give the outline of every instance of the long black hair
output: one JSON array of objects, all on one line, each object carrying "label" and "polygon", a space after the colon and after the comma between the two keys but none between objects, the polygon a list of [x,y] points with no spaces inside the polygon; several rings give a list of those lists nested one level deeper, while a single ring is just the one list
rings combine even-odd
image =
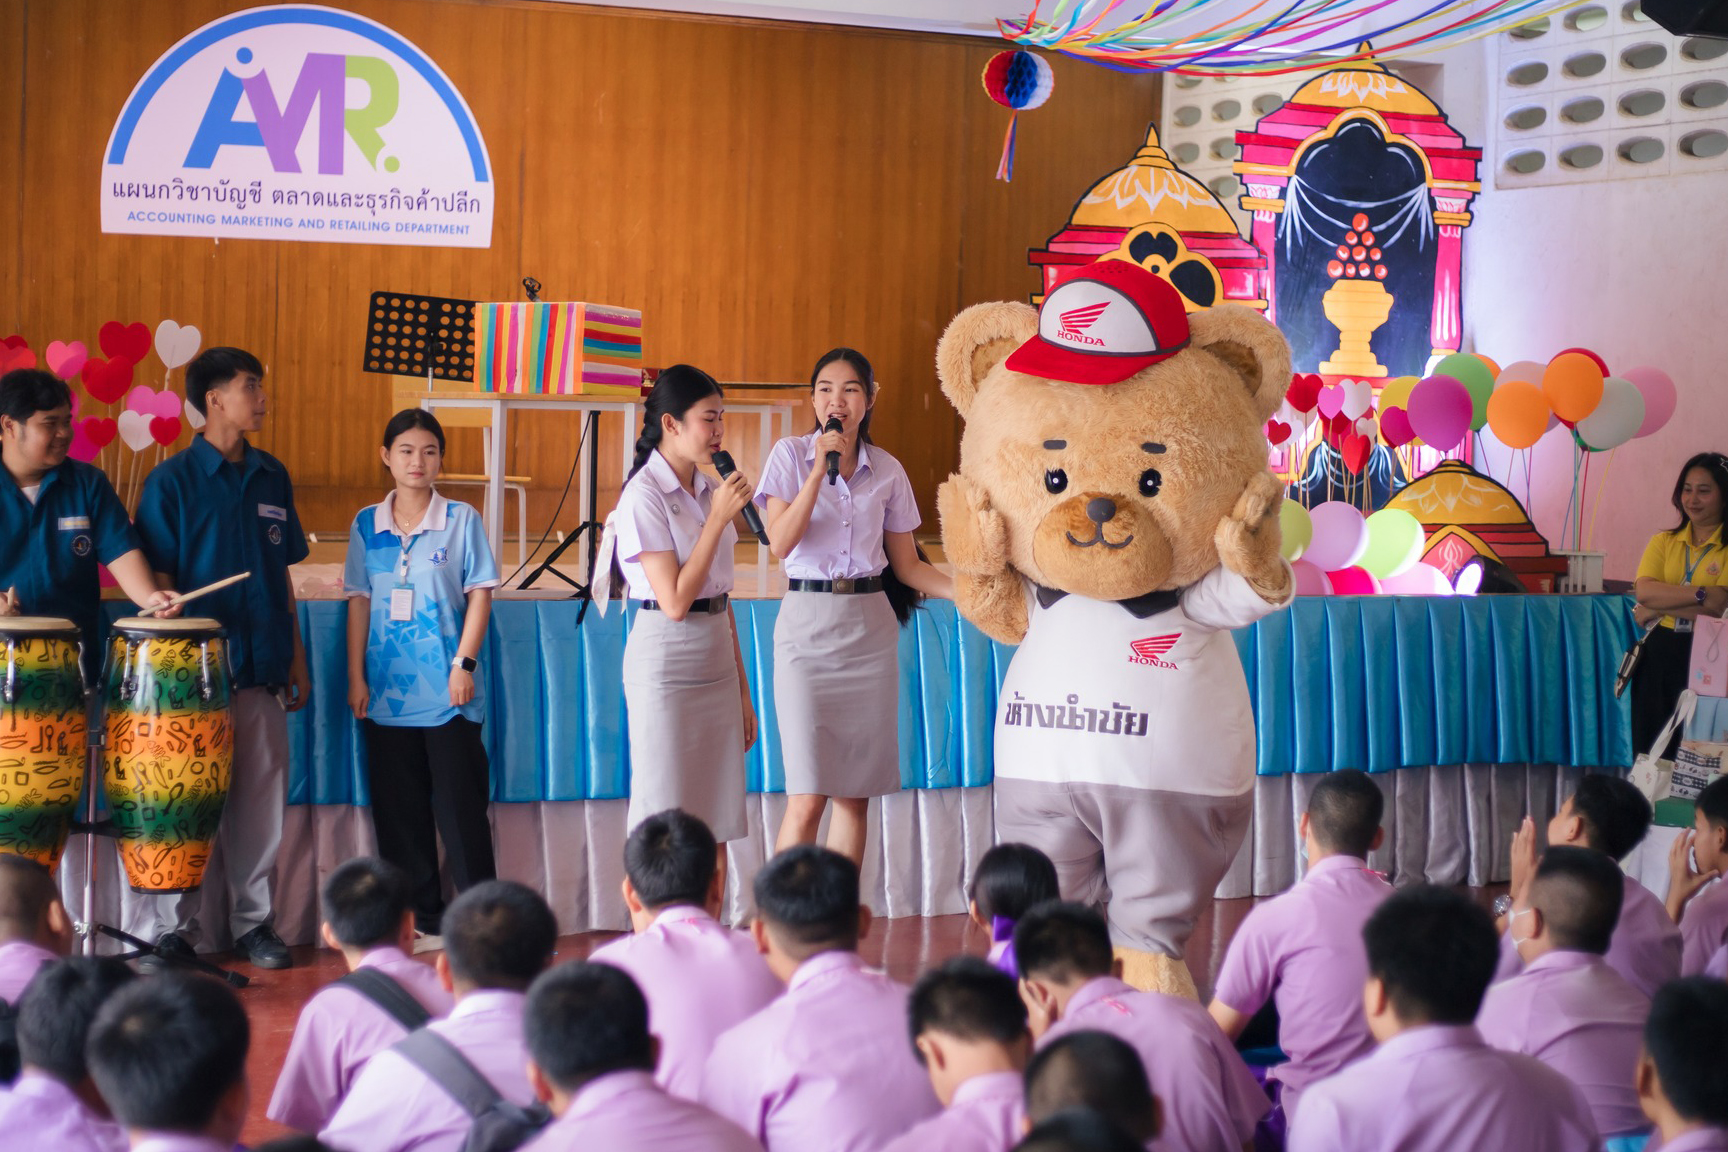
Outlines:
[{"label": "long black hair", "polygon": [[[862,352],[846,347],[837,347],[822,355],[816,362],[810,377],[812,393],[823,368],[842,360],[855,371],[865,386],[867,398],[871,403],[857,429],[858,439],[861,444],[873,444],[869,432],[877,389],[872,366]],[[903,626],[909,622],[912,612],[923,602],[923,595],[896,578],[891,563],[882,573],[884,590],[898,623]],[[927,560],[926,554],[919,546],[916,552],[920,560]]]},{"label": "long black hair", "polygon": [[626,478],[626,483],[644,466],[663,440],[662,416],[669,415],[681,422],[691,407],[712,395],[724,397],[723,390],[712,376],[698,368],[685,364],[677,364],[661,371],[644,402],[643,426],[636,441],[632,466]]},{"label": "long black hair", "polygon": [[1685,530],[1690,522],[1684,510],[1682,499],[1687,475],[1694,469],[1701,469],[1709,473],[1728,511],[1728,456],[1715,452],[1704,452],[1692,456],[1681,469],[1672,493],[1671,502],[1680,517],[1675,533]]}]

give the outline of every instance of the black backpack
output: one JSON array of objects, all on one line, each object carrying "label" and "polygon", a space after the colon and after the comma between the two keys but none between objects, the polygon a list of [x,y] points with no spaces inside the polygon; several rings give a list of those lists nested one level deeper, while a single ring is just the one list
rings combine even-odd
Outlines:
[{"label": "black backpack", "polygon": [[17,1037],[17,1010],[15,1006],[0,999],[0,1086],[13,1084],[22,1069]]},{"label": "black backpack", "polygon": [[359,967],[340,978],[334,983],[357,991],[404,1026],[407,1031],[413,1032],[428,1022],[432,1015],[396,979],[375,969]]},{"label": "black backpack", "polygon": [[457,1048],[438,1033],[422,1028],[395,1044],[393,1050],[421,1069],[470,1115],[473,1121],[462,1152],[513,1152],[538,1134],[552,1119],[545,1105],[538,1103],[525,1107],[506,1100]]}]

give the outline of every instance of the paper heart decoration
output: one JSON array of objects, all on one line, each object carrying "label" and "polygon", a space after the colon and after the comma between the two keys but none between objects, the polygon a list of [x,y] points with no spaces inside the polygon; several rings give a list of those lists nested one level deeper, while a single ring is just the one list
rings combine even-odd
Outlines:
[{"label": "paper heart decoration", "polygon": [[[36,353],[26,345],[6,343],[0,346],[0,374],[19,369],[35,368],[38,363]],[[21,339],[19,336],[8,339]]]},{"label": "paper heart decoration", "polygon": [[1371,409],[1373,402],[1373,393],[1372,384],[1367,381],[1344,381],[1339,386],[1343,393],[1342,412],[1353,420],[1363,416]]},{"label": "paper heart decoration", "polygon": [[178,415],[169,417],[156,416],[150,419],[148,427],[151,437],[156,443],[165,447],[174,443],[181,433],[183,425]]},{"label": "paper heart decoration", "polygon": [[68,450],[68,456],[72,459],[87,463],[95,459],[101,449],[88,438],[82,425],[76,425],[73,430],[72,442]]},{"label": "paper heart decoration", "polygon": [[1316,406],[1322,416],[1329,419],[1336,417],[1342,412],[1345,400],[1345,393],[1342,387],[1334,385],[1323,388],[1317,397]]},{"label": "paper heart decoration", "polygon": [[70,380],[74,378],[89,358],[88,350],[82,342],[76,341],[69,343],[54,341],[49,344],[45,353],[45,361],[50,371],[63,380]]},{"label": "paper heart decoration", "polygon": [[1360,474],[1372,451],[1372,442],[1365,436],[1353,432],[1344,438],[1340,451],[1343,462],[1351,474]]},{"label": "paper heart decoration", "polygon": [[187,399],[183,406],[185,417],[191,427],[195,430],[201,430],[206,424],[206,416],[201,413]]},{"label": "paper heart decoration", "polygon": [[1353,426],[1356,432],[1373,440],[1377,430],[1377,425],[1374,413],[1370,410],[1367,414],[1355,420]]},{"label": "paper heart decoration", "polygon": [[1409,443],[1416,437],[1410,424],[1406,410],[1402,408],[1394,407],[1382,412],[1380,416],[1380,427],[1381,437],[1389,447],[1397,448]]},{"label": "paper heart decoration", "polygon": [[183,401],[179,395],[166,389],[157,392],[143,384],[131,389],[126,395],[124,407],[128,410],[165,418],[179,418]]},{"label": "paper heart decoration", "polygon": [[86,389],[93,398],[105,404],[112,404],[120,400],[132,385],[134,362],[123,357],[116,357],[110,360],[91,358],[84,365],[81,373]]},{"label": "paper heart decoration", "polygon": [[127,411],[121,413],[116,421],[121,439],[134,453],[142,451],[154,443],[150,425],[153,418],[143,413]]},{"label": "paper heart decoration", "polygon": [[0,340],[0,344],[8,348],[29,348],[29,340],[20,334],[12,334]]},{"label": "paper heart decoration", "polygon": [[1292,432],[1291,425],[1276,419],[1268,420],[1266,427],[1267,439],[1272,446],[1277,446],[1288,440]]},{"label": "paper heart decoration", "polygon": [[1341,449],[1342,444],[1345,437],[1354,433],[1354,423],[1340,413],[1336,416],[1324,418],[1322,422],[1323,434],[1326,442],[1335,449]]},{"label": "paper heart decoration", "polygon": [[80,422],[77,430],[98,450],[105,448],[112,442],[118,433],[118,425],[114,419],[103,417],[89,417]]},{"label": "paper heart decoration", "polygon": [[117,321],[110,321],[103,324],[99,331],[99,346],[109,358],[123,357],[137,364],[151,351],[151,333],[143,323],[124,325]]},{"label": "paper heart decoration", "polygon": [[1321,377],[1314,374],[1295,374],[1286,395],[1286,399],[1297,412],[1310,412],[1314,410],[1322,385]]},{"label": "paper heart decoration", "polygon": [[164,319],[157,327],[154,339],[154,346],[159,357],[167,368],[171,370],[190,361],[197,352],[201,342],[201,332],[194,326],[182,326],[170,319]]}]

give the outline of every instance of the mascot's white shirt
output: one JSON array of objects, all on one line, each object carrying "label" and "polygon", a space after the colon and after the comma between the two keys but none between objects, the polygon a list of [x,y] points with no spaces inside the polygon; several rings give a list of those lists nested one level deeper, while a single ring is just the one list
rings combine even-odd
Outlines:
[{"label": "mascot's white shirt", "polygon": [[1251,624],[1283,606],[1269,603],[1241,576],[1220,566],[1174,596],[1173,605],[1140,618],[1121,603],[1064,595],[1045,605],[1028,582],[1029,621],[1026,636],[1013,657],[1001,691],[995,731],[995,775],[1037,782],[1106,784],[1210,796],[1236,796],[1252,788],[1256,747],[1254,722],[1245,677],[1230,630]]}]

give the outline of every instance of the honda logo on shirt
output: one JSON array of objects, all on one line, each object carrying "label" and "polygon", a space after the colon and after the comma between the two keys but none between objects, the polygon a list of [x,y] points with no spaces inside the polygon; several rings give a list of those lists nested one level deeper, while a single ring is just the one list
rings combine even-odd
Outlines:
[{"label": "honda logo on shirt", "polygon": [[1131,653],[1129,663],[1173,670],[1177,668],[1176,664],[1164,659],[1181,638],[1181,633],[1143,638],[1130,642]]},{"label": "honda logo on shirt", "polygon": [[1096,346],[1103,346],[1104,340],[1086,334],[1086,330],[1092,327],[1099,319],[1109,305],[1108,301],[1098,303],[1063,311],[1059,314],[1059,325],[1058,338]]}]

